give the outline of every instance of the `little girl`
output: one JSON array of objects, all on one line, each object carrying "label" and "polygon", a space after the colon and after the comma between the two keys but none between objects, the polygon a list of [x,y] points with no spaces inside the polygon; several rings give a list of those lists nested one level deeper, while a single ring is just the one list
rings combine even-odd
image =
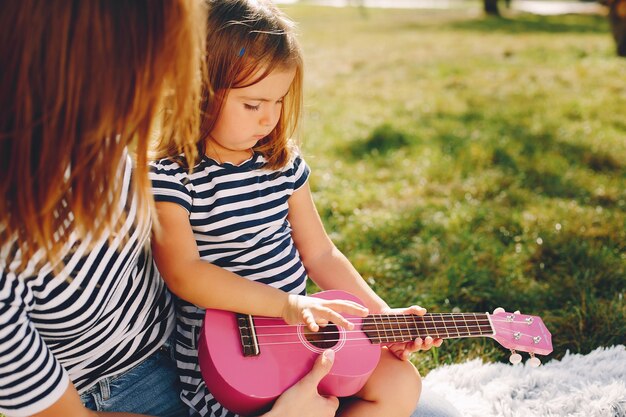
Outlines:
[{"label": "little girl", "polygon": [[[249,314],[284,318],[289,323],[306,323],[313,332],[330,321],[347,328],[353,327],[340,313],[362,316],[371,313],[390,312],[388,305],[371,289],[327,235],[314,205],[308,183],[309,168],[289,139],[295,130],[300,113],[302,93],[303,62],[291,22],[268,0],[214,0],[209,2],[207,73],[212,92],[203,109],[202,136],[198,142],[199,157],[194,160],[160,151],[166,158],[153,162],[151,174],[160,226],[153,240],[155,260],[168,286],[179,297],[175,352],[183,386],[182,398],[198,416],[233,416],[216,402],[204,385],[197,362],[197,340],[205,308],[215,308]],[[415,408],[421,389],[420,375],[407,359],[411,352],[442,343],[428,339],[384,347],[380,363],[362,390],[342,404],[339,415],[346,416],[408,417]],[[368,309],[350,301],[337,300],[327,301],[304,296],[307,275],[322,289],[342,289],[359,297]],[[414,306],[405,313],[423,315],[424,309]]]}]

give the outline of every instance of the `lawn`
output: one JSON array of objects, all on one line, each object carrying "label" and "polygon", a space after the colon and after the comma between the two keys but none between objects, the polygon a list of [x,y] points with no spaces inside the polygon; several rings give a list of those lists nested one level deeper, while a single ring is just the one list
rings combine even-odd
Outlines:
[{"label": "lawn", "polygon": [[[304,153],[313,173],[311,181],[319,211],[332,238],[372,286],[394,307],[418,303],[433,312],[466,311],[491,311],[498,306],[542,317],[553,335],[554,358],[561,358],[567,350],[583,354],[597,347],[624,343],[626,331],[624,292],[626,285],[626,61],[616,57],[607,22],[600,16],[563,16],[543,17],[521,14],[501,19],[484,18],[471,9],[454,11],[359,9],[295,5],[282,7],[298,24],[306,59],[305,113],[301,138]],[[437,366],[482,356],[487,361],[506,361],[510,353],[491,339],[448,340],[442,348],[413,357],[422,374]]]}]

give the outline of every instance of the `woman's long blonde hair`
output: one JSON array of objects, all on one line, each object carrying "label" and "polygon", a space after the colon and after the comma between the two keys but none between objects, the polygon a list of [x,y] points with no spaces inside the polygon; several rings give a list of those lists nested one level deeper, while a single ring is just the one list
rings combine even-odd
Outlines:
[{"label": "woman's long blonde hair", "polygon": [[[296,68],[295,76],[283,103],[283,110],[277,125],[273,131],[253,148],[265,156],[267,168],[278,168],[283,166],[289,161],[291,154],[290,140],[296,131],[301,113],[303,91],[303,60],[300,46],[296,37],[295,24],[269,0],[208,0],[208,13],[206,29],[207,36],[205,44],[208,48],[206,55],[206,81],[201,108],[200,135],[197,140],[197,158],[201,157],[205,152],[205,147],[230,89],[247,87],[260,81],[275,69]],[[176,150],[162,146],[157,149],[156,157],[171,157],[176,155]],[[191,169],[200,161],[192,155],[185,155],[186,162]]]},{"label": "woman's long blonde hair", "polygon": [[46,261],[58,261],[71,233],[77,233],[79,238],[99,238],[116,229],[126,218],[118,209],[122,183],[119,177],[120,164],[127,149],[133,149],[136,157],[133,186],[138,199],[138,226],[147,226],[152,198],[147,173],[147,152],[151,131],[158,127],[163,142],[193,155],[198,134],[201,84],[200,70],[204,50],[204,7],[198,0],[143,0],[123,1],[101,0],[21,0],[4,2],[0,11],[0,60],[1,64],[0,117],[0,245],[15,240],[25,262],[41,248],[46,252]]}]

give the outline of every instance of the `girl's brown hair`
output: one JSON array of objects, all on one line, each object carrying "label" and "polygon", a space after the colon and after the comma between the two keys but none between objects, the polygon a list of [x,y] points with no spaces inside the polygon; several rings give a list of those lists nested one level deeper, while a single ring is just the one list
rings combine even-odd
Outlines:
[{"label": "girl's brown hair", "polygon": [[[255,150],[263,154],[267,161],[266,167],[271,169],[284,166],[289,160],[291,156],[289,141],[296,130],[300,116],[302,101],[303,61],[300,47],[295,34],[295,24],[269,0],[208,0],[207,36],[206,41],[207,48],[206,67],[207,80],[201,108],[201,120],[200,135],[197,143],[199,159],[205,152],[205,146],[230,89],[247,87],[260,81],[275,69],[296,68],[296,74],[283,103],[283,109],[277,125],[273,131],[255,146]],[[174,156],[171,150],[161,149],[160,157]],[[187,163],[192,167],[200,161],[186,155]]]},{"label": "girl's brown hair", "polygon": [[204,17],[202,3],[192,0],[144,0],[122,1],[100,0],[22,0],[3,3],[0,13],[0,59],[2,63],[0,101],[0,242],[16,241],[24,263],[37,251],[43,249],[51,263],[59,260],[71,232],[81,238],[90,236],[95,239],[115,230],[126,218],[117,208],[122,191],[119,171],[126,149],[133,149],[136,157],[133,186],[138,199],[138,226],[147,227],[152,199],[147,173],[147,151],[151,132],[158,127],[163,142],[193,155],[199,126],[198,113],[201,87],[200,66],[204,52]]}]

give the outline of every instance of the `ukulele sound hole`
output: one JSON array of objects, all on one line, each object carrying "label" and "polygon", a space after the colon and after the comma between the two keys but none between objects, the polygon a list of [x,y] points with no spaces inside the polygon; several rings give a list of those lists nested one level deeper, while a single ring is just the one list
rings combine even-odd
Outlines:
[{"label": "ukulele sound hole", "polygon": [[320,349],[326,349],[331,348],[336,345],[339,341],[339,336],[340,334],[337,326],[332,323],[329,323],[325,326],[319,328],[318,332],[314,332],[307,328],[305,328],[304,333],[306,340],[314,346]]}]

